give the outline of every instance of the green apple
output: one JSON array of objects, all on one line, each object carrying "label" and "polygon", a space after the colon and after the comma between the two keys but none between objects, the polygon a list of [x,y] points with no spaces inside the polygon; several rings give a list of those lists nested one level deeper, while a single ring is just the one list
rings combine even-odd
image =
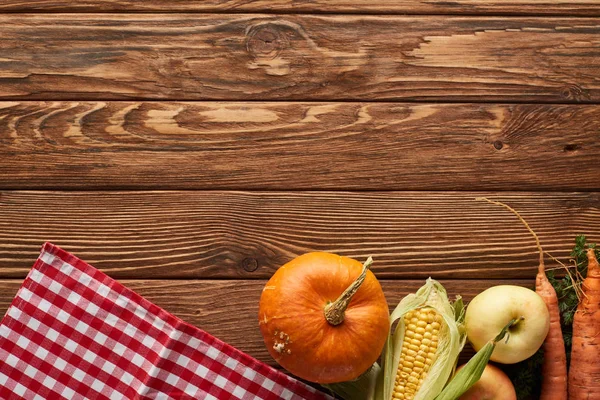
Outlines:
[{"label": "green apple", "polygon": [[[501,370],[498,367],[488,364],[485,369],[480,379],[466,392],[458,400],[517,400],[516,391],[509,377]],[[464,366],[457,368],[457,372]]]},{"label": "green apple", "polygon": [[548,309],[542,298],[532,290],[518,286],[508,285],[500,285],[489,288],[478,295],[468,304],[465,319],[466,332],[469,340],[476,351],[482,348],[487,342],[493,338],[512,320],[521,320],[508,330],[508,338],[498,342],[490,360],[505,364],[513,364],[524,360],[530,357],[541,347],[548,332],[550,320]]}]

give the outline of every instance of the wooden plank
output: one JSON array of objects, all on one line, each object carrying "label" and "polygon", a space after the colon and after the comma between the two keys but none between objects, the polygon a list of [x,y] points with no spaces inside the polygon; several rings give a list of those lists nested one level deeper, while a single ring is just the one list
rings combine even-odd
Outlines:
[{"label": "wooden plank", "polygon": [[[134,280],[121,282],[154,303],[189,323],[195,325],[241,350],[271,365],[276,365],[265,348],[258,326],[258,305],[264,281],[214,281],[199,280],[183,281]],[[532,288],[534,284],[533,280],[473,281],[442,281],[452,299],[458,293],[468,301],[477,294],[489,287],[499,284],[513,284]],[[425,281],[381,281],[391,308],[395,307],[402,297],[417,290]],[[12,299],[16,294],[21,282],[16,280],[0,280],[0,315],[4,315]],[[471,350],[467,348],[467,354],[472,354]]]},{"label": "wooden plank", "polygon": [[276,269],[296,256],[309,251],[328,251],[364,260],[370,254],[376,259],[373,268],[380,278],[424,279],[430,276],[435,278],[506,279],[532,278],[535,274],[538,256],[533,238],[515,217],[502,208],[473,199],[482,194],[506,202],[519,210],[538,234],[545,249],[566,262],[577,234],[586,234],[591,242],[600,242],[600,193],[482,193],[392,192],[370,193],[333,192],[184,192],[0,192],[0,277],[23,277],[33,264],[44,241],[50,241],[70,251],[114,277],[122,278],[211,278],[254,279],[270,277]]},{"label": "wooden plank", "polygon": [[54,100],[160,99],[183,100],[383,100],[593,102],[600,100],[600,20],[589,18],[536,18],[419,16],[411,17],[389,16],[241,15],[173,14],[50,14],[0,15],[0,97],[5,99]]},{"label": "wooden plank", "polygon": [[411,104],[399,103],[193,102],[53,102],[0,102],[0,187],[15,189],[113,189],[117,188],[160,189],[289,189],[431,190],[598,190],[600,165],[600,105]]},{"label": "wooden plank", "polygon": [[0,6],[0,12],[206,12],[237,12],[330,13],[348,13],[371,14],[391,13],[412,14],[480,14],[535,15],[579,15],[596,16],[600,15],[600,4],[595,0],[515,0],[507,1],[485,0],[458,0],[450,2],[441,0],[379,0],[375,2],[366,0],[314,0],[308,1],[286,0],[254,0],[250,1],[228,0],[171,0],[167,2],[160,0],[99,0],[74,2],[69,0],[4,0]]}]

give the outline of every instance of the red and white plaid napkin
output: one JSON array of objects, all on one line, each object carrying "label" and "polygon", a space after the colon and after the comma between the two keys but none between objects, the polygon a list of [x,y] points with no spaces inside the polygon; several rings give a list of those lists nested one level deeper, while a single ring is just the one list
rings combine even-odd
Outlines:
[{"label": "red and white plaid napkin", "polygon": [[54,245],[47,243],[0,324],[0,398],[7,399],[219,399],[331,399],[326,395],[278,371],[181,320],[150,302],[93,267]]}]

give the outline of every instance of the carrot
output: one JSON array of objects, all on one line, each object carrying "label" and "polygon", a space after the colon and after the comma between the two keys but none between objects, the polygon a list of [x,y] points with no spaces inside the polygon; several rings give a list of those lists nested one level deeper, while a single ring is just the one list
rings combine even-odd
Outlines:
[{"label": "carrot", "polygon": [[583,296],[582,296],[573,320],[573,334],[570,369],[569,374],[569,400],[595,400],[600,399],[600,267],[593,248],[589,248],[587,252],[588,264],[587,276],[582,285]]},{"label": "carrot", "polygon": [[545,303],[550,314],[550,327],[549,332],[543,344],[544,356],[542,367],[542,385],[541,389],[540,400],[567,400],[567,375],[566,354],[561,325],[557,294],[554,288],[548,279],[545,272],[544,253],[537,235],[520,214],[513,208],[503,203],[490,200],[486,198],[480,199],[506,208],[516,215],[534,237],[539,253],[539,262],[538,271],[536,277],[536,292],[541,296]]}]

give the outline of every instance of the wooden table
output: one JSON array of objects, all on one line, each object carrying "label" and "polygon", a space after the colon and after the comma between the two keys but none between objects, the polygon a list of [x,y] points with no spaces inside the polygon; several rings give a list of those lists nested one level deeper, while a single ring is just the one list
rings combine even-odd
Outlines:
[{"label": "wooden table", "polygon": [[362,259],[373,254],[374,271],[381,280],[392,306],[431,275],[468,299],[488,286],[504,283],[532,286],[537,257],[533,239],[523,226],[503,209],[473,199],[482,195],[507,202],[519,210],[539,235],[545,250],[564,260],[577,233],[585,233],[592,242],[600,242],[600,2],[596,0],[453,0],[316,0],[312,1],[156,0],[2,0],[0,9],[0,310],[3,314],[45,240],[66,248],[159,305],[271,365],[257,326],[257,307],[263,283],[282,264],[307,251],[324,250]]}]

